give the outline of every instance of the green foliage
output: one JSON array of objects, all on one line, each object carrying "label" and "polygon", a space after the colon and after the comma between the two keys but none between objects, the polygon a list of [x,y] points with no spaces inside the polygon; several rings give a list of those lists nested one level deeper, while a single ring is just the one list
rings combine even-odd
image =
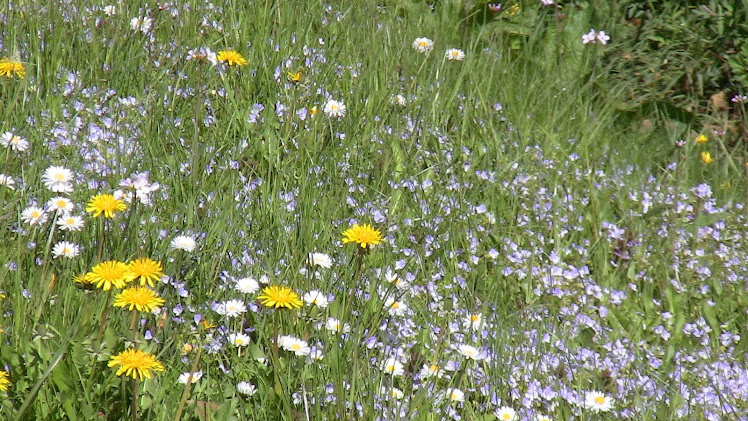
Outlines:
[{"label": "green foliage", "polygon": [[[520,408],[512,396],[531,387],[522,378],[536,376],[539,355],[560,352],[544,335],[565,341],[568,353],[587,348],[606,355],[605,341],[629,340],[638,345],[631,357],[663,386],[680,352],[696,352],[701,341],[683,333],[683,326],[703,318],[717,362],[722,331],[738,332],[746,325],[748,296],[739,283],[722,282],[731,272],[719,256],[720,244],[699,232],[740,232],[744,216],[734,208],[709,214],[689,192],[694,185],[709,183],[719,204],[744,201],[743,146],[709,132],[708,143],[673,146],[705,117],[711,94],[745,92],[748,80],[745,7],[738,2],[561,2],[545,7],[538,1],[505,2],[500,10],[490,10],[489,2],[390,0],[360,4],[227,1],[220,8],[203,2],[181,2],[175,15],[164,4],[121,2],[114,17],[83,1],[22,2],[0,10],[7,22],[0,30],[3,56],[18,54],[28,68],[27,79],[0,79],[1,132],[19,130],[33,145],[25,154],[7,149],[2,172],[18,180],[14,190],[0,185],[1,369],[9,369],[12,387],[0,396],[2,419],[174,419],[180,407],[184,419],[376,419],[384,416],[379,395],[398,387],[410,400],[403,413],[415,419],[440,420],[449,406],[411,380],[424,364],[436,363],[458,343],[450,331],[470,313],[482,314],[492,334],[464,340],[496,351],[493,362],[463,360],[452,375],[432,381],[434,390],[457,388],[470,392],[460,409],[463,419],[494,420],[494,402],[476,390],[475,368],[496,381],[490,386],[502,402]],[[111,222],[89,217],[82,232],[61,232],[51,220],[40,226],[21,221],[23,209],[54,197],[40,179],[49,165],[64,165],[75,172],[75,214],[82,214],[91,195],[112,192],[130,173],[147,171],[162,187],[151,206],[135,201]],[[170,283],[156,285],[167,306],[160,314],[136,314],[110,305],[114,294],[72,283],[101,260],[131,260],[143,255],[162,262]],[[335,297],[327,308],[271,311],[233,289],[232,279],[247,276],[289,286],[301,293],[318,289]],[[557,256],[559,268],[589,268],[590,279],[606,293],[593,300],[580,280],[564,282],[565,296],[540,291],[544,274],[534,272],[555,253],[582,249]],[[153,354],[167,369],[142,383],[116,375],[109,358],[134,345]],[[615,396],[617,383],[598,366],[576,371],[562,363],[550,378],[578,393],[595,388]],[[371,222],[377,210],[388,241],[367,253],[340,244],[341,233],[353,220]],[[250,63],[247,67],[218,70],[206,60],[187,60],[187,51],[200,46],[239,51]],[[586,306],[607,307],[607,316],[592,314],[603,329],[572,329],[562,313],[583,300]],[[276,335],[294,335],[322,347],[325,357],[318,361],[276,347]],[[641,187],[666,190],[696,212],[669,213],[676,204],[657,203],[643,213]],[[404,348],[406,377],[383,374],[380,362],[392,346]],[[641,119],[654,109],[685,124],[655,132],[639,130]],[[673,387],[670,407],[645,409],[638,419],[669,419],[687,400]],[[240,317],[221,316],[213,305],[239,296],[252,309]],[[76,259],[53,258],[52,247],[62,239],[83,246]],[[694,266],[713,268],[709,279],[682,264],[688,259],[674,245],[687,236]],[[327,118],[322,110],[329,95],[349,106],[345,119]],[[580,38],[593,27],[611,33],[610,45],[583,45]],[[308,252],[329,252],[336,264],[331,270],[309,268]],[[413,295],[382,280],[398,264],[395,276],[411,273]],[[186,232],[200,243],[194,253],[172,249],[168,241]],[[408,304],[412,326],[391,315],[390,297]],[[588,415],[567,402],[554,409],[554,420]],[[413,38],[433,38],[436,49],[425,56],[410,48]],[[226,342],[229,332],[248,332],[251,345],[237,348]],[[151,33],[131,29],[131,17],[153,17]],[[661,369],[643,364],[649,349],[663,349]],[[351,326],[345,335],[323,328],[329,316]],[[625,232],[621,240],[610,240],[602,226],[614,222]],[[176,379],[197,370],[203,377],[189,388]],[[445,60],[447,47],[465,50],[465,61]],[[629,291],[628,300],[612,304],[609,291]],[[516,268],[510,250],[533,254]],[[236,390],[239,382],[252,382],[257,393],[249,395]],[[61,144],[58,132],[79,133],[72,144]],[[670,341],[644,327],[668,326]],[[620,404],[641,407],[649,401],[637,396]],[[537,343],[535,353],[516,355],[528,342]],[[698,157],[710,151],[717,162],[706,166]],[[287,81],[286,72],[303,72],[297,84]],[[683,383],[699,383],[698,373],[685,373]],[[739,251],[743,246],[734,238],[722,242]],[[361,346],[372,338],[381,342],[380,348]],[[733,346],[738,354],[748,347],[746,340]],[[414,329],[406,344],[399,334]],[[116,136],[96,137],[97,128]],[[536,197],[549,200],[533,209]],[[361,404],[360,417],[349,403]]]},{"label": "green foliage", "polygon": [[[697,116],[715,111],[711,96],[723,92],[728,98],[748,91],[748,86],[740,75],[746,71],[738,67],[740,53],[748,36],[748,12],[741,1],[714,0],[707,2],[652,2],[630,1],[619,2],[617,13],[605,22],[609,23],[619,23],[614,34],[615,49],[610,49],[604,59],[610,73],[610,88],[625,87],[625,95],[621,110],[662,109],[671,118],[687,123],[704,124],[703,118]],[[719,106],[721,110],[729,104]]]}]

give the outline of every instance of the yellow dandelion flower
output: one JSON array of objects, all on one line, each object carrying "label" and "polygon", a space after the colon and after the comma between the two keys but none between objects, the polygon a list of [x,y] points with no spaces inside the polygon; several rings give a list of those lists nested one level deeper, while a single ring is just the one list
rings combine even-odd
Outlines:
[{"label": "yellow dandelion flower", "polygon": [[279,286],[270,286],[263,289],[262,294],[258,298],[262,304],[268,307],[272,307],[279,308],[283,307],[289,309],[300,308],[303,304],[297,293],[290,288]]},{"label": "yellow dandelion flower", "polygon": [[91,271],[85,275],[89,283],[97,285],[95,287],[108,291],[113,286],[117,288],[123,288],[126,283],[130,282],[132,278],[127,264],[117,261],[105,261],[93,267]]},{"label": "yellow dandelion flower", "polygon": [[149,258],[140,258],[130,262],[128,266],[132,276],[133,280],[140,280],[140,285],[146,285],[146,282],[150,287],[154,287],[154,282],[159,280],[164,276],[162,264]]},{"label": "yellow dandelion flower", "polygon": [[163,365],[152,355],[141,350],[130,348],[110,358],[108,365],[110,367],[119,366],[116,374],[119,376],[123,375],[132,377],[134,379],[138,378],[142,380],[151,378],[151,371],[162,372],[165,370]]},{"label": "yellow dandelion flower", "polygon": [[159,297],[154,290],[144,286],[136,286],[125,289],[115,297],[114,306],[117,307],[129,307],[128,310],[132,311],[134,307],[138,311],[152,312],[160,308],[165,302],[165,300]]},{"label": "yellow dandelion flower", "polygon": [[7,390],[11,384],[10,380],[8,379],[9,375],[10,374],[6,371],[0,370],[0,391],[7,391]]},{"label": "yellow dandelion flower", "polygon": [[231,66],[244,66],[248,64],[247,60],[239,53],[235,51],[229,50],[223,50],[218,53],[217,56],[218,61],[224,62]]},{"label": "yellow dandelion flower", "polygon": [[703,134],[700,134],[696,140],[697,143],[702,144],[707,142],[708,140],[708,138]]},{"label": "yellow dandelion flower", "polygon": [[294,73],[292,72],[287,72],[287,76],[289,81],[293,83],[297,83],[301,81],[302,75],[302,70],[300,70]]},{"label": "yellow dandelion flower", "polygon": [[712,158],[710,153],[708,152],[701,152],[700,156],[701,156],[702,161],[707,165],[712,163],[713,162],[713,158]]},{"label": "yellow dandelion flower", "polygon": [[116,199],[110,194],[102,194],[93,197],[88,203],[86,208],[86,212],[93,213],[93,217],[98,217],[103,214],[107,218],[113,218],[116,212],[120,212],[126,210],[126,205],[122,200]]},{"label": "yellow dandelion flower", "polygon": [[371,226],[367,224],[359,225],[354,223],[354,226],[343,232],[343,237],[342,242],[345,244],[353,242],[358,244],[365,249],[372,245],[378,245],[382,240],[382,233]]},{"label": "yellow dandelion flower", "polygon": [[312,115],[316,115],[318,112],[319,111],[317,106],[315,104],[310,110],[310,114]]},{"label": "yellow dandelion flower", "polygon": [[24,66],[22,62],[8,58],[7,57],[0,60],[0,77],[12,78],[15,75],[21,79],[25,78],[26,71]]}]

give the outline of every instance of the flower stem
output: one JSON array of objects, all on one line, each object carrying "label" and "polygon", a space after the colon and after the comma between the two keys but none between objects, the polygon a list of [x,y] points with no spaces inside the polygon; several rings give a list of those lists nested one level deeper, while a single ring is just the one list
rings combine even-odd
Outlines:
[{"label": "flower stem", "polygon": [[197,353],[190,369],[190,374],[188,377],[186,385],[181,397],[175,419],[176,421],[180,421],[183,413],[187,398],[189,395],[189,391],[191,387],[193,374],[196,372],[203,348],[202,344],[198,349]]},{"label": "flower stem", "polygon": [[138,380],[139,379],[135,378],[131,380],[131,388],[132,394],[131,409],[132,421],[137,421],[138,418],[137,413],[138,385]]}]

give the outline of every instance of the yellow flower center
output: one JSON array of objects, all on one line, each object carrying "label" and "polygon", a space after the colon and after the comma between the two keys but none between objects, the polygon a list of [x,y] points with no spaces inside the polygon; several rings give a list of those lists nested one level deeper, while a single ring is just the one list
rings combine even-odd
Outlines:
[{"label": "yellow flower center", "polygon": [[605,397],[603,396],[599,396],[595,398],[595,403],[599,405],[603,405],[605,402]]},{"label": "yellow flower center", "polygon": [[60,182],[64,181],[65,176],[61,173],[57,173],[53,176],[55,180]]},{"label": "yellow flower center", "polygon": [[67,205],[67,201],[61,199],[57,201],[56,202],[56,206],[60,208],[65,208]]},{"label": "yellow flower center", "polygon": [[291,348],[295,351],[297,351],[301,349],[301,348],[300,344],[296,343],[295,343],[291,345]]}]

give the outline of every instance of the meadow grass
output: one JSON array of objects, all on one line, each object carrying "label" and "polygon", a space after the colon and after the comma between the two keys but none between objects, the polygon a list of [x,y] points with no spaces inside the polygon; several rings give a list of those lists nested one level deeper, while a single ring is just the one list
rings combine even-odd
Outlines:
[{"label": "meadow grass", "polygon": [[[226,2],[220,5],[202,2],[97,4],[79,1],[17,1],[0,6],[2,55],[24,63],[26,76],[1,78],[2,122],[1,130],[30,142],[26,152],[7,146],[2,173],[14,180],[0,185],[1,333],[0,361],[10,383],[0,382],[3,419],[539,420],[544,419],[745,419],[748,399],[745,340],[746,314],[745,180],[743,159],[715,132],[699,144],[687,127],[643,130],[639,120],[620,118],[614,92],[601,91],[606,75],[597,54],[611,45],[581,44],[581,32],[560,31],[549,45],[540,28],[524,37],[468,23],[461,2]],[[153,288],[165,302],[153,311],[114,307],[123,288],[102,289],[88,282],[102,261],[132,262],[141,257],[163,264]],[[259,298],[268,285],[290,287],[304,302],[301,308],[272,308]],[[382,241],[370,248],[343,242],[344,230],[366,223],[381,231]],[[135,349],[156,360],[131,363],[150,378],[135,380],[118,372],[118,354]],[[85,224],[81,231],[63,229],[58,222],[68,217],[47,203],[54,197],[68,198]],[[127,207],[108,218],[86,210],[91,198],[110,193]],[[233,49],[249,62],[245,67],[210,62],[212,53]],[[56,184],[42,177],[53,165],[71,170],[71,181]],[[433,51],[421,54],[412,44],[417,37],[433,39]],[[539,2],[526,2],[518,13],[552,13]],[[345,103],[344,116],[326,114],[330,99]],[[448,48],[463,49],[465,60],[447,60]],[[583,12],[569,4],[562,9],[572,17]],[[64,240],[79,254],[55,249]],[[31,206],[41,207],[42,216],[29,215]],[[500,26],[504,15],[488,16]]]}]

